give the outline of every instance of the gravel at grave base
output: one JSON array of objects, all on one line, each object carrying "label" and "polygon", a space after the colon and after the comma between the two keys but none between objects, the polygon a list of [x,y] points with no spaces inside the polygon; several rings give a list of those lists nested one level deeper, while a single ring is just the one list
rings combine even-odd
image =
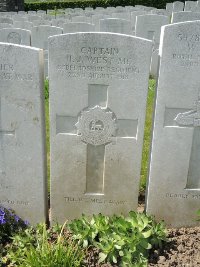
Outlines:
[{"label": "gravel at grave base", "polygon": [[155,267],[159,266],[160,267],[172,267],[176,266],[181,267],[196,267],[200,266],[200,227],[194,227],[192,228],[169,229],[168,230],[168,236],[169,242],[164,245],[162,249],[156,250],[150,254],[148,267],[154,266]]}]

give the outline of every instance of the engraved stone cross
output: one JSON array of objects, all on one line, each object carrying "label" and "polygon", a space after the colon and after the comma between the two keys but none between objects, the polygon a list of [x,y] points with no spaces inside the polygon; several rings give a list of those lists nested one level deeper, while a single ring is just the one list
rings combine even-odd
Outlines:
[{"label": "engraved stone cross", "polygon": [[[174,109],[167,109],[166,118],[165,117],[167,124],[169,124],[169,115],[171,111],[171,118],[174,117],[174,121],[178,126],[185,127],[194,127],[194,129],[192,145],[190,156],[190,160],[188,172],[187,182],[186,189],[200,189],[200,127],[200,100],[197,100],[195,104],[194,110]],[[167,126],[173,126],[174,124],[173,125],[164,125]],[[175,116],[175,112],[177,112],[176,114]],[[174,114],[172,117],[172,113]]]},{"label": "engraved stone cross", "polygon": [[2,119],[2,99],[0,96],[0,189],[5,189],[7,188],[5,179],[6,177],[6,161],[5,156],[4,141],[3,139],[4,137],[9,135],[14,136],[15,134],[15,130],[7,129],[3,129],[2,124],[1,117]]},{"label": "engraved stone cross", "polygon": [[81,111],[81,115],[76,117],[63,115],[56,115],[56,134],[73,134],[80,137],[81,141],[87,144],[87,152],[86,175],[86,187],[85,194],[104,194],[104,182],[105,160],[105,149],[106,145],[112,142],[114,138],[118,137],[125,138],[136,138],[137,130],[138,120],[126,119],[118,119],[114,113],[108,108],[108,85],[92,84],[88,84],[88,106]]}]

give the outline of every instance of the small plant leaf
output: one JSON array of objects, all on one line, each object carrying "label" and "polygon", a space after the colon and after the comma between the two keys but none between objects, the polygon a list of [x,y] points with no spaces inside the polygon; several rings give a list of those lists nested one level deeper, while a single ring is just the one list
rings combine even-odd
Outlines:
[{"label": "small plant leaf", "polygon": [[105,261],[106,257],[107,259],[107,254],[101,252],[100,251],[99,256],[98,264],[104,261]]}]

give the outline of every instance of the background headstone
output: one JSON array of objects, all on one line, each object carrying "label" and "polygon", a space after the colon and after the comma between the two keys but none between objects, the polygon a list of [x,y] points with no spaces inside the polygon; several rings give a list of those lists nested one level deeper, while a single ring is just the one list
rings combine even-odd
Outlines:
[{"label": "background headstone", "polygon": [[102,32],[106,32],[119,33],[124,34],[133,35],[132,27],[131,26],[131,22],[129,20],[113,18],[109,18],[105,19],[101,19],[100,22],[100,31]]},{"label": "background headstone", "polygon": [[172,23],[175,23],[187,21],[200,20],[200,12],[182,11],[184,12],[176,12],[172,14]]},{"label": "background headstone", "polygon": [[0,29],[0,42],[4,42],[11,43],[15,44],[22,45],[30,46],[31,42],[31,32],[27,30],[14,28],[9,28],[5,29]]}]

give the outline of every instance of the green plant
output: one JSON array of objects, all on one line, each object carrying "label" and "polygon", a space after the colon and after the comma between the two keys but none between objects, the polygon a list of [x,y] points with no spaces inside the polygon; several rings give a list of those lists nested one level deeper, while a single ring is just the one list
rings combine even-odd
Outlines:
[{"label": "green plant", "polygon": [[93,215],[92,220],[83,215],[81,219],[72,221],[69,226],[75,240],[77,240],[79,245],[84,247],[95,246],[100,250],[99,259],[99,263],[106,261],[116,263],[123,267],[125,266],[129,267],[134,266],[147,266],[148,251],[153,248],[162,246],[162,242],[166,240],[166,230],[162,221],[157,224],[153,219],[153,218],[144,214],[138,213],[132,211],[127,218],[120,216],[114,216],[110,217],[101,215]]},{"label": "green plant", "polygon": [[[46,224],[39,224],[35,229],[31,228],[13,238],[13,242],[9,249],[7,254],[4,258],[4,262],[11,264],[8,266],[33,267],[46,267],[44,266],[53,267],[76,267],[80,266],[84,255],[80,250],[77,245],[73,243],[70,239],[65,236],[63,231],[65,226],[64,224],[59,234],[51,229],[47,229]],[[61,228],[57,227],[56,232]]]},{"label": "green plant", "polygon": [[[166,7],[166,3],[171,2],[168,0],[117,0],[78,0],[74,1],[74,0],[59,1],[55,1],[39,2],[38,1],[32,2],[28,2],[28,0],[26,0],[24,5],[26,11],[31,10],[41,10],[39,9],[45,10],[49,9],[51,10],[65,8],[75,8],[79,7],[80,8],[91,7],[95,8],[96,7],[105,7],[114,6],[112,7],[121,6],[126,6],[130,5],[133,6],[138,5],[151,6],[157,8],[161,8],[161,9]],[[185,1],[183,0],[179,0],[183,2]]]},{"label": "green plant", "polygon": [[146,182],[148,174],[150,151],[150,147],[151,137],[153,118],[153,114],[154,106],[156,81],[154,79],[150,79],[149,82],[148,94],[147,99],[146,118],[145,122],[144,137],[143,143],[142,162],[141,171],[140,188],[140,192],[145,192],[146,186]]},{"label": "green plant", "polygon": [[45,100],[48,100],[49,98],[49,80],[47,79],[46,78],[44,86],[45,88]]}]

